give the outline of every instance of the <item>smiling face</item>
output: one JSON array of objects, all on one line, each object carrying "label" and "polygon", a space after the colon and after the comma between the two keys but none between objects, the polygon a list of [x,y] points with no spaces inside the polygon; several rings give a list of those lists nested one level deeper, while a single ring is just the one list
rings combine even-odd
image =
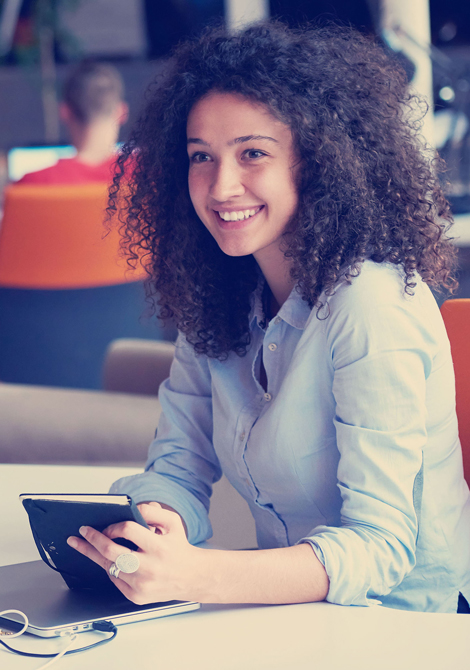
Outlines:
[{"label": "smiling face", "polygon": [[239,94],[212,92],[197,102],[190,112],[187,124],[188,152],[190,161],[188,181],[191,200],[198,216],[226,254],[232,256],[254,255],[261,267],[267,262],[271,265],[284,259],[280,246],[282,236],[297,207],[298,197],[294,179],[295,155],[290,127],[277,120],[263,105],[255,104]]}]

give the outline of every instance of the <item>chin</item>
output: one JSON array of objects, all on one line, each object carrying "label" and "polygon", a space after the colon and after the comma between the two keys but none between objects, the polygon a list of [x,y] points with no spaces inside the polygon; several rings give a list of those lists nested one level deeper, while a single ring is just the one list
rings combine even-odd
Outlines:
[{"label": "chin", "polygon": [[252,255],[252,252],[246,251],[240,251],[226,250],[222,248],[221,249],[225,255],[232,257],[242,257]]},{"label": "chin", "polygon": [[251,255],[256,251],[250,247],[238,245],[224,244],[217,240],[216,240],[222,252],[227,255],[233,257],[241,257]]},{"label": "chin", "polygon": [[257,246],[253,239],[253,234],[239,233],[242,231],[229,231],[225,234],[206,226],[221,250],[225,254],[232,257],[239,257],[251,255],[257,251]]}]

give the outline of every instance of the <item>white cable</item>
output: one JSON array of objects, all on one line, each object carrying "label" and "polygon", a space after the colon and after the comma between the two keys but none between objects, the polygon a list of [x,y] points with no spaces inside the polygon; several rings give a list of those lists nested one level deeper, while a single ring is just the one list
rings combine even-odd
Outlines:
[{"label": "white cable", "polygon": [[[14,633],[0,628],[0,636],[4,636],[10,639],[16,638],[22,635],[27,629],[29,625],[29,621],[27,615],[22,611],[14,609],[0,610],[0,618],[8,614],[16,614],[23,618],[24,622],[23,627],[18,632]],[[115,637],[117,630],[109,621],[100,621],[94,623],[93,628],[98,631],[111,632],[113,633],[111,637],[75,651],[83,651],[111,640]],[[68,643],[59,653],[48,660],[44,665],[40,666],[37,670],[44,670],[68,653],[78,635],[73,633]],[[12,649],[9,650],[28,656],[38,656],[38,654],[31,654]],[[98,624],[106,624],[106,627],[98,627]],[[41,656],[50,656],[48,653]],[[68,636],[71,633],[64,633]],[[64,636],[63,632],[60,636]],[[5,642],[4,644],[8,647]]]},{"label": "white cable", "polygon": [[24,623],[23,627],[20,631],[16,633],[6,632],[0,632],[0,635],[8,636],[10,640],[11,639],[18,637],[23,634],[26,630],[29,624],[28,618],[24,612],[14,609],[8,609],[0,612],[0,617],[2,617],[6,614],[18,614],[24,619]]},{"label": "white cable", "polygon": [[[0,631],[0,635],[6,636],[11,639],[21,636],[26,630],[29,624],[28,616],[23,611],[12,609],[8,609],[0,612],[0,618],[7,614],[17,614],[24,619],[24,624],[20,631],[15,633],[7,631]],[[37,669],[38,670],[44,670],[49,667],[55,662],[64,656],[71,647],[77,636],[75,633],[71,637],[68,643],[59,653]]]},{"label": "white cable", "polygon": [[71,638],[68,644],[64,647],[60,653],[55,656],[43,665],[38,668],[37,670],[44,670],[49,667],[55,662],[65,655],[67,652],[71,647],[77,636],[75,633]]}]

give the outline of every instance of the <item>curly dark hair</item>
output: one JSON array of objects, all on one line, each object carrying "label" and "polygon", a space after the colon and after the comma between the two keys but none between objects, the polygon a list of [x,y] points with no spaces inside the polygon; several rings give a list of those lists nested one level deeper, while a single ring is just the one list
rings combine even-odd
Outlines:
[{"label": "curly dark hair", "polygon": [[[173,319],[197,352],[223,360],[231,350],[243,356],[250,342],[249,325],[250,297],[260,278],[253,256],[233,257],[224,254],[196,215],[189,196],[185,125],[192,106],[210,91],[233,92],[266,106],[275,117],[290,126],[301,165],[298,187],[299,202],[284,252],[291,262],[291,274],[309,307],[320,309],[322,290],[329,296],[339,281],[351,282],[365,259],[402,266],[406,293],[412,293],[416,283],[416,271],[429,286],[454,290],[455,252],[446,233],[452,218],[438,179],[442,161],[424,149],[417,112],[421,103],[409,90],[404,70],[372,39],[351,28],[334,25],[293,29],[271,20],[232,34],[220,27],[208,29],[198,38],[179,45],[162,81],[156,85],[129,142],[124,146],[110,193],[110,213],[118,210],[124,242],[130,264],[142,263],[149,273],[148,296],[158,296],[161,317]],[[133,165],[133,179],[124,178],[129,159]]]}]

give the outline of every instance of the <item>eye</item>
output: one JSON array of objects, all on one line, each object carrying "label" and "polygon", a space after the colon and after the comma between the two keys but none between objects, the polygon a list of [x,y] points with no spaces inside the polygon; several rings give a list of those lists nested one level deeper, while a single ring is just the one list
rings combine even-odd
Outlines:
[{"label": "eye", "polygon": [[255,160],[262,157],[266,156],[267,154],[260,150],[254,149],[248,149],[243,152],[243,156],[249,159],[250,160]]},{"label": "eye", "polygon": [[196,152],[190,156],[190,162],[193,163],[202,163],[207,162],[211,160],[211,158],[207,153],[201,152]]}]

